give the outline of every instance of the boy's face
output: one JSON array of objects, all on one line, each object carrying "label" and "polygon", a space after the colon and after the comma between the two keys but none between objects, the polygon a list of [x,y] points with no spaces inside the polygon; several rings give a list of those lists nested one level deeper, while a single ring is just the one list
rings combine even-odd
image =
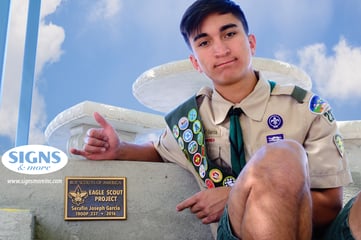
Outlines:
[{"label": "boy's face", "polygon": [[251,59],[255,52],[256,42],[255,37],[252,35],[247,36],[240,21],[231,14],[213,14],[205,18],[198,32],[193,33],[189,38],[193,53],[190,57],[192,63],[196,70],[203,72],[212,80],[215,87],[232,84],[246,78],[253,72],[251,65]]}]

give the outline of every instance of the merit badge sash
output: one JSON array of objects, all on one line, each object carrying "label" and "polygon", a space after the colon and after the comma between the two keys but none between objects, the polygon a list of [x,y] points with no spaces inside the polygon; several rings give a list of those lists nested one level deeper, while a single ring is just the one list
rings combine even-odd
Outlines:
[{"label": "merit badge sash", "polygon": [[167,115],[165,119],[175,138],[180,148],[191,163],[201,179],[202,179],[208,188],[212,188],[222,186],[232,186],[237,178],[233,174],[218,166],[208,159],[205,141],[204,131],[196,100],[196,96],[193,96],[184,103]]}]

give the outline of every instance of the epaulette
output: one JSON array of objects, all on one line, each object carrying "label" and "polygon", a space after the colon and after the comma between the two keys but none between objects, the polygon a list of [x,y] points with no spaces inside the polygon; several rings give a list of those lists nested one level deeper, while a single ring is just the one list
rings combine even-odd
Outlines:
[{"label": "epaulette", "polygon": [[298,86],[294,85],[276,85],[276,86],[271,93],[271,95],[289,95],[294,98],[297,102],[302,103],[303,103],[308,91]]}]

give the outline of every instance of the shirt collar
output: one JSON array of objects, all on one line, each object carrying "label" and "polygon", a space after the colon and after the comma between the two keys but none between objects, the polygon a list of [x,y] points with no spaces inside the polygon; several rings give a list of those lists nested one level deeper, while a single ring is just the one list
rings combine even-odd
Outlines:
[{"label": "shirt collar", "polygon": [[219,124],[223,122],[226,118],[229,110],[232,106],[241,108],[246,116],[256,121],[261,121],[263,117],[266,110],[267,104],[270,97],[270,85],[267,80],[264,79],[261,73],[259,75],[259,79],[253,91],[244,99],[240,103],[234,104],[230,102],[225,99],[215,90],[213,91],[212,100],[212,106],[214,110],[218,115],[214,116],[215,124]]}]

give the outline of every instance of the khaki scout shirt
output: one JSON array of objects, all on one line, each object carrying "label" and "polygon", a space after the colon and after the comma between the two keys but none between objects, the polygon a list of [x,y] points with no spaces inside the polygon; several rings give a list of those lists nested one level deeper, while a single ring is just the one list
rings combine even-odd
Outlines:
[{"label": "khaki scout shirt", "polygon": [[[234,104],[226,100],[218,93],[209,88],[203,88],[196,95],[204,97],[199,107],[199,111],[205,131],[205,138],[208,157],[211,161],[215,161],[219,165],[230,168],[231,164],[229,134],[229,119],[226,115],[232,106],[242,108],[244,113],[240,118],[243,135],[246,158],[247,162],[255,152],[264,145],[280,138],[289,139],[294,139],[304,146],[308,156],[311,188],[328,188],[344,186],[351,182],[351,176],[343,149],[342,141],[339,137],[339,133],[329,105],[322,105],[326,108],[316,113],[310,105],[310,101],[315,95],[308,91],[302,103],[297,102],[290,94],[294,87],[277,85],[270,95],[270,85],[261,75],[254,90],[243,100],[239,104]],[[192,172],[196,177],[200,186],[205,187],[194,167],[181,150],[168,127],[164,133],[155,144],[156,149],[165,161],[174,162]]]}]

